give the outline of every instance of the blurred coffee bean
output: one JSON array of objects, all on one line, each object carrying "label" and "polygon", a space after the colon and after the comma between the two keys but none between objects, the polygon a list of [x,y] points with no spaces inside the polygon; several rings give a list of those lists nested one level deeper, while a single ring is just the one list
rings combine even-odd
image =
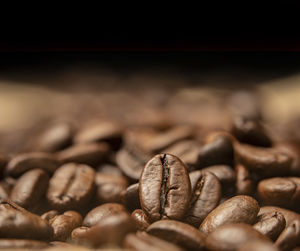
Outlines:
[{"label": "blurred coffee bean", "polygon": [[125,191],[128,186],[128,181],[123,177],[106,174],[98,173],[96,173],[95,181],[96,187],[96,197],[99,203],[103,204],[104,203],[114,202],[117,203],[121,203],[122,197],[122,193],[126,192]]},{"label": "blurred coffee bean", "polygon": [[82,225],[82,218],[80,214],[74,211],[67,211],[63,213],[64,214],[54,216],[54,217],[49,220],[49,223],[53,229],[54,232],[53,239],[59,241],[63,241],[67,240],[70,236],[71,232],[76,228]]},{"label": "blurred coffee bean", "polygon": [[15,177],[21,175],[27,171],[34,169],[41,169],[48,172],[48,173],[52,173],[58,168],[59,164],[59,163],[53,155],[49,153],[32,152],[30,153],[26,153],[20,154],[11,159],[7,166],[6,170],[7,174],[8,174]]},{"label": "blurred coffee bean", "polygon": [[257,188],[259,197],[264,205],[270,205],[286,207],[291,207],[299,205],[300,193],[300,178],[296,177],[292,177],[284,178],[277,177],[275,178],[271,178],[260,181]]},{"label": "blurred coffee bean", "polygon": [[181,219],[184,215],[189,206],[191,195],[191,186],[189,177],[185,166],[180,159],[175,156],[167,154],[158,154],[148,161],[141,175],[139,183],[139,194],[141,207],[146,213],[151,221],[168,218],[169,219]]},{"label": "blurred coffee bean", "polygon": [[138,230],[143,231],[145,231],[151,223],[144,211],[140,209],[137,209],[133,211],[131,215],[132,219],[134,220]]},{"label": "blurred coffee bean", "polygon": [[275,243],[275,247],[276,245],[280,250],[285,251],[286,251],[290,250],[300,244],[300,222],[296,220],[286,227],[279,236]]},{"label": "blurred coffee bean", "polygon": [[249,225],[241,223],[234,224],[227,224],[216,228],[213,232],[209,233],[206,239],[206,246],[208,250],[215,251],[233,251],[237,250],[242,247],[244,243],[249,242],[261,241],[265,243],[271,243],[270,239],[264,235],[257,231]]},{"label": "blurred coffee bean", "polygon": [[59,152],[58,152],[57,156],[59,160],[63,163],[73,162],[95,166],[103,162],[107,156],[107,155],[109,151],[109,146],[105,143],[86,143],[88,144],[84,144],[74,145],[66,149]]},{"label": "blurred coffee bean", "polygon": [[252,195],[254,191],[254,182],[248,169],[246,169],[242,164],[238,164],[235,166],[236,174],[236,185],[235,183],[236,189],[236,194],[241,195]]},{"label": "blurred coffee bean", "polygon": [[82,143],[101,142],[103,141],[108,143],[112,148],[113,149],[117,149],[121,146],[122,142],[122,135],[123,131],[122,127],[115,123],[106,121],[102,121],[102,122],[95,123],[85,127],[78,131],[79,132],[75,135],[74,142],[77,143]]},{"label": "blurred coffee bean", "polygon": [[140,204],[139,193],[139,183],[135,183],[127,187],[126,191],[122,193],[123,199],[123,204],[131,211],[141,208]]},{"label": "blurred coffee bean", "polygon": [[90,227],[95,225],[101,220],[107,217],[112,215],[119,214],[122,212],[127,212],[126,208],[123,205],[115,203],[107,203],[102,205],[101,205],[91,210],[85,217],[83,221],[83,226]]},{"label": "blurred coffee bean", "polygon": [[97,172],[99,173],[112,175],[119,176],[123,176],[122,171],[116,166],[109,164],[103,164],[97,167]]},{"label": "blurred coffee bean", "polygon": [[190,204],[190,206],[186,214],[185,218],[185,222],[186,222],[198,228],[200,224],[204,219],[218,204],[221,198],[221,185],[217,177],[213,174],[207,171],[206,172],[200,171],[194,171],[189,174],[191,183],[192,193]]},{"label": "blurred coffee bean", "polygon": [[11,200],[21,206],[25,208],[29,208],[38,203],[42,196],[44,196],[48,187],[49,177],[47,173],[41,169],[35,169],[28,171],[21,176],[12,190],[10,196]]},{"label": "blurred coffee bean", "polygon": [[48,189],[47,193],[47,197],[48,201],[53,208],[59,210],[69,210],[79,208],[89,202],[92,196],[94,191],[94,187],[95,171],[90,167],[86,165],[70,163],[62,166],[58,168],[50,180]]},{"label": "blurred coffee bean", "polygon": [[235,143],[235,154],[237,162],[245,166],[249,170],[257,173],[262,175],[266,177],[278,176],[287,174],[291,165],[292,161],[291,157],[284,152],[278,149],[274,148],[267,148],[257,147],[245,144]]},{"label": "blurred coffee bean", "polygon": [[215,166],[210,166],[202,169],[202,172],[206,172],[207,171],[214,174],[219,180],[222,185],[222,188],[226,188],[226,187],[231,185],[234,184],[234,183],[236,179],[236,175],[234,169],[227,165],[213,165]]},{"label": "blurred coffee bean", "polygon": [[178,221],[172,220],[160,220],[150,225],[147,230],[147,233],[180,246],[185,249],[190,250],[204,250],[205,238],[202,233],[195,228],[187,224]]},{"label": "blurred coffee bean", "polygon": [[242,223],[251,224],[255,223],[257,219],[257,215],[259,211],[259,206],[256,200],[249,196],[239,195],[240,196],[235,196],[225,201],[212,211],[207,216],[202,223],[199,228],[202,233],[207,234],[213,231],[220,226],[231,223]]},{"label": "blurred coffee bean", "polygon": [[236,117],[233,121],[233,126],[232,124],[231,132],[240,142],[258,146],[266,147],[270,147],[272,144],[272,142],[270,138],[267,134],[264,128],[261,123],[257,120],[255,120],[240,116],[241,117]]},{"label": "blurred coffee bean", "polygon": [[258,222],[253,225],[254,229],[269,237],[272,241],[275,241],[279,235],[284,229],[286,225],[286,222],[284,217],[282,213],[275,211],[273,212],[269,212],[262,214],[258,216]]},{"label": "blurred coffee bean", "polygon": [[87,243],[86,236],[87,236],[86,234],[89,230],[91,228],[83,226],[81,227],[76,228],[72,231],[71,236],[72,242],[76,244],[80,244]]}]

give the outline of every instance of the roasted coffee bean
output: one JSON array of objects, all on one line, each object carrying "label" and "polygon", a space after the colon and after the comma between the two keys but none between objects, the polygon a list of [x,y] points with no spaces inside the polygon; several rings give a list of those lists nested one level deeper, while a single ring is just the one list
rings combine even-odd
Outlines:
[{"label": "roasted coffee bean", "polygon": [[241,164],[237,164],[235,167],[236,173],[236,194],[241,195],[252,195],[254,191],[254,182],[248,169],[246,168]]},{"label": "roasted coffee bean", "polygon": [[139,231],[145,231],[151,223],[144,211],[140,209],[137,209],[133,211],[131,215],[132,219],[134,220],[137,227]]},{"label": "roasted coffee bean", "polygon": [[205,239],[201,232],[189,225],[178,221],[170,220],[161,220],[151,224],[148,228],[146,232],[157,237],[165,240],[180,246],[188,250],[204,250],[204,243]]},{"label": "roasted coffee bean", "polygon": [[109,152],[109,146],[105,143],[85,143],[87,144],[82,144],[74,145],[64,150],[60,151],[57,155],[58,159],[63,163],[73,162],[95,166],[103,162],[107,156]]},{"label": "roasted coffee bean", "polygon": [[251,241],[244,243],[239,249],[238,247],[238,251],[280,251],[277,247],[272,244],[268,242],[260,241]]},{"label": "roasted coffee bean", "polygon": [[141,233],[138,232],[137,234],[128,234],[124,240],[124,247],[130,249],[130,250],[141,251],[149,250],[154,251],[166,251],[164,250],[173,251],[183,251],[182,249],[175,245],[171,243],[158,238],[147,234],[145,232]]},{"label": "roasted coffee bean", "polygon": [[103,164],[98,167],[97,168],[97,172],[99,173],[111,175],[118,176],[123,176],[122,171],[116,166],[109,164]]},{"label": "roasted coffee bean", "polygon": [[24,250],[31,250],[36,249],[40,250],[48,247],[48,245],[46,242],[34,240],[22,239],[11,239],[1,238],[0,241],[0,249],[6,250],[10,249],[19,250],[19,249]]},{"label": "roasted coffee bean", "polygon": [[122,195],[125,191],[128,186],[128,182],[126,178],[117,176],[98,173],[96,173],[95,184],[96,182],[96,195],[97,199],[100,204],[107,203],[120,203],[122,199]]},{"label": "roasted coffee bean", "polygon": [[123,205],[115,203],[108,203],[101,205],[91,210],[85,217],[83,222],[83,226],[85,226],[90,227],[95,225],[101,220],[109,216],[121,213],[121,212],[125,212],[127,211],[125,207]]},{"label": "roasted coffee bean", "polygon": [[221,185],[217,177],[213,174],[209,172],[196,171],[189,173],[191,184],[192,190],[192,194],[189,208],[186,214],[185,221],[186,222],[198,228],[200,224],[204,219],[218,204],[221,198]]},{"label": "roasted coffee bean", "polygon": [[164,149],[181,140],[188,139],[192,138],[194,133],[193,132],[193,128],[185,126],[177,126],[179,127],[174,127],[166,131],[160,133],[152,137],[148,140],[143,142],[143,149],[144,149],[148,152],[153,153],[157,153]]},{"label": "roasted coffee bean", "polygon": [[73,127],[70,123],[66,122],[57,122],[59,123],[55,123],[45,130],[38,138],[35,143],[34,149],[45,152],[55,152],[69,146],[72,142],[74,131]]},{"label": "roasted coffee bean", "polygon": [[6,170],[9,175],[14,176],[14,177],[19,176],[27,171],[34,169],[41,169],[47,171],[48,173],[52,173],[59,167],[59,163],[55,158],[53,154],[47,153],[31,152],[33,153],[28,153],[20,154],[13,158],[11,160],[8,164]]},{"label": "roasted coffee bean", "polygon": [[235,143],[235,154],[237,162],[245,166],[249,170],[257,173],[266,177],[278,176],[283,175],[288,173],[291,165],[292,161],[291,157],[285,153],[285,152],[275,148],[267,148],[257,147],[245,144]]},{"label": "roasted coffee bean", "polygon": [[141,206],[152,222],[161,219],[181,219],[184,215],[189,206],[191,195],[191,186],[189,177],[185,166],[180,159],[175,156],[167,154],[158,154],[148,161],[148,162],[143,170],[139,183],[139,194]]},{"label": "roasted coffee bean", "polygon": [[240,195],[231,198],[221,204],[211,212],[207,216],[199,227],[200,231],[206,234],[212,232],[218,227],[225,224],[232,223],[241,223],[252,224],[256,222],[258,211],[259,213],[259,206],[256,200],[249,196]]},{"label": "roasted coffee bean", "polygon": [[59,214],[59,212],[55,210],[50,210],[52,211],[49,211],[45,213],[42,215],[41,214],[41,218],[47,221],[48,223],[49,221],[49,220],[53,218]]},{"label": "roasted coffee bean", "polygon": [[222,188],[226,188],[228,186],[233,185],[236,180],[236,175],[234,169],[227,165],[213,165],[215,166],[210,166],[202,169],[203,173],[207,171],[214,174],[219,180],[222,185]]},{"label": "roasted coffee bean", "polygon": [[258,221],[257,223],[253,225],[254,229],[269,237],[271,240],[275,241],[281,232],[282,232],[286,225],[286,222],[284,217],[282,213],[275,211],[274,212],[270,212],[262,214],[258,216]]},{"label": "roasted coffee bean", "polygon": [[299,205],[300,193],[300,178],[296,177],[283,178],[277,177],[263,180],[259,182],[258,187],[258,193],[259,197],[263,204],[268,205],[280,206],[285,207],[291,207]]},{"label": "roasted coffee bean", "polygon": [[224,164],[227,165],[231,165],[233,161],[233,152],[232,139],[229,134],[223,133],[213,133],[215,134],[208,135],[206,142],[202,147],[199,153],[196,165],[199,168],[208,167],[208,166]]},{"label": "roasted coffee bean", "polygon": [[146,163],[150,158],[150,155],[147,154],[136,148],[131,147],[127,147],[122,149],[117,152],[116,157],[116,162],[118,166],[125,175],[129,178],[134,181],[138,181],[140,177],[142,171]]},{"label": "roasted coffee bean", "polygon": [[264,235],[254,229],[249,225],[241,223],[234,224],[227,224],[216,228],[213,232],[209,233],[206,239],[206,246],[208,250],[215,251],[234,251],[241,247],[247,242],[261,241],[267,243],[271,243],[270,239]]},{"label": "roasted coffee bean", "polygon": [[82,225],[82,216],[78,213],[74,211],[67,211],[63,213],[64,214],[54,216],[54,217],[49,220],[49,224],[50,224],[54,231],[53,240],[63,241],[67,240],[70,236],[71,232],[76,228]]},{"label": "roasted coffee bean", "polygon": [[232,133],[240,142],[258,146],[266,147],[270,147],[272,144],[272,142],[270,138],[267,134],[264,128],[261,123],[257,120],[251,119],[244,117],[239,116],[234,119],[231,131]]},{"label": "roasted coffee bean", "polygon": [[74,140],[75,143],[81,143],[100,142],[104,141],[111,145],[113,149],[118,149],[120,146],[122,142],[122,134],[123,130],[120,126],[115,123],[106,121],[102,121],[102,122],[95,123],[85,127],[78,132],[75,137]]},{"label": "roasted coffee bean", "polygon": [[42,219],[37,215],[33,214],[9,200],[0,200],[0,234],[1,238],[16,238],[27,239],[44,240],[48,240],[52,238],[53,233],[52,229],[46,221]]},{"label": "roasted coffee bean", "polygon": [[64,165],[57,169],[52,178],[50,179],[49,186],[47,193],[47,198],[49,203],[54,209],[61,210],[69,210],[79,208],[89,202],[93,194],[94,188],[95,171],[90,167],[86,165],[70,163]]},{"label": "roasted coffee bean", "polygon": [[300,149],[298,145],[292,142],[280,142],[275,145],[276,149],[280,149],[278,150],[280,151],[287,154],[288,155],[292,158],[292,163],[291,163],[289,171],[291,176],[300,176]]},{"label": "roasted coffee bean", "polygon": [[291,224],[287,226],[285,230],[282,231],[275,243],[275,247],[276,245],[280,250],[285,251],[286,251],[290,250],[300,244],[300,222],[296,220],[291,223]]},{"label": "roasted coffee bean", "polygon": [[185,163],[187,165],[188,169],[194,168],[196,164],[198,156],[199,153],[201,148],[201,144],[198,141],[194,140],[182,140],[177,143],[176,143],[165,149],[164,150],[166,153],[174,155],[180,158],[184,164]]},{"label": "roasted coffee bean", "polygon": [[258,216],[259,216],[266,213],[273,213],[275,211],[279,212],[283,214],[286,221],[286,226],[290,225],[293,221],[298,220],[300,223],[300,214],[297,213],[293,211],[286,209],[278,207],[270,206],[263,206],[265,207],[261,207]]},{"label": "roasted coffee bean", "polygon": [[49,177],[47,173],[41,169],[34,169],[29,171],[28,171],[20,177],[11,192],[10,197],[12,201],[25,208],[29,208],[39,202],[42,196],[44,196],[48,187]]},{"label": "roasted coffee bean", "polygon": [[139,195],[139,183],[135,183],[127,187],[126,191],[123,194],[123,204],[131,211],[141,208],[140,204]]},{"label": "roasted coffee bean", "polygon": [[84,244],[94,247],[105,246],[110,246],[112,245],[117,246],[121,246],[124,238],[128,233],[135,232],[136,230],[135,224],[133,220],[128,213],[123,211],[118,214],[114,214],[106,217],[101,220],[95,225],[90,228],[85,232],[83,231],[81,234],[81,239]]}]

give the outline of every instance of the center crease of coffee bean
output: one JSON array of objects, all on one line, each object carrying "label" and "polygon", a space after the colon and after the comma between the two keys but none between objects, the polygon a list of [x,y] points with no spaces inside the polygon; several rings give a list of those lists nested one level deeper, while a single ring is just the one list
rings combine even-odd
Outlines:
[{"label": "center crease of coffee bean", "polygon": [[164,209],[166,204],[168,191],[167,187],[167,183],[168,181],[170,168],[168,164],[167,158],[165,153],[161,159],[163,170],[162,169],[163,175],[162,183],[161,187],[160,202],[160,212],[161,218],[164,214]]}]

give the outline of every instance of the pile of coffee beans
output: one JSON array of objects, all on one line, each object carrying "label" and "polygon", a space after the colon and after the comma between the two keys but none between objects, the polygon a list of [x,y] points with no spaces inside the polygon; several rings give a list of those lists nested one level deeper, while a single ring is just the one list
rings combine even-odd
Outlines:
[{"label": "pile of coffee beans", "polygon": [[261,119],[239,115],[232,119],[232,124],[230,130],[207,130],[191,124],[175,124],[162,122],[152,126],[141,125],[133,126],[103,120],[80,127],[75,127],[72,123],[60,121],[33,135],[31,146],[19,153],[0,155],[1,178],[0,185],[0,248],[61,249],[75,249],[79,247],[90,249],[112,248],[141,251],[148,250],[162,251],[199,250],[223,251],[300,250],[300,145],[291,141],[279,141],[274,139]]}]

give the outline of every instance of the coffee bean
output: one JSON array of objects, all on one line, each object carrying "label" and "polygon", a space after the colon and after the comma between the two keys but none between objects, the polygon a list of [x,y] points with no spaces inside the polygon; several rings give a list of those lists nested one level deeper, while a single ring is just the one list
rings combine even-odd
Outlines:
[{"label": "coffee bean", "polygon": [[82,143],[101,142],[103,141],[108,143],[114,149],[118,149],[120,146],[122,142],[122,134],[123,130],[120,126],[115,123],[106,121],[102,121],[104,122],[95,123],[85,127],[78,132],[75,137],[74,140],[75,143]]},{"label": "coffee bean", "polygon": [[245,166],[249,170],[257,173],[266,177],[278,176],[282,175],[287,174],[291,165],[292,161],[291,157],[284,152],[278,149],[274,148],[267,148],[257,147],[245,144],[235,143],[235,148],[236,158],[237,162]]},{"label": "coffee bean", "polygon": [[89,202],[93,194],[94,187],[95,171],[90,167],[86,165],[70,163],[64,165],[57,169],[52,178],[50,179],[49,186],[47,193],[47,198],[49,203],[54,209],[61,210],[69,210],[79,208]]},{"label": "coffee bean", "polygon": [[267,134],[264,128],[261,123],[257,120],[247,118],[239,116],[234,119],[231,131],[232,133],[240,142],[258,146],[266,147],[270,147],[272,144],[272,142],[270,138]]},{"label": "coffee bean", "polygon": [[300,214],[297,213],[293,211],[286,209],[278,207],[272,206],[263,206],[265,207],[261,207],[258,215],[264,214],[267,213],[271,213],[275,211],[279,212],[283,214],[286,221],[286,226],[290,225],[293,221],[297,220],[300,221]]},{"label": "coffee bean", "polygon": [[201,232],[189,225],[178,221],[170,220],[161,220],[151,224],[148,228],[146,232],[157,237],[165,240],[180,246],[188,250],[204,250],[204,243],[205,239]]},{"label": "coffee bean", "polygon": [[256,200],[249,196],[240,195],[231,198],[219,205],[219,206],[209,213],[202,223],[199,228],[201,232],[207,234],[215,230],[216,228],[225,224],[234,223],[241,223],[252,224],[256,222],[257,216],[259,210],[259,206]]},{"label": "coffee bean", "polygon": [[286,225],[286,222],[284,217],[282,213],[275,211],[274,212],[270,212],[258,215],[258,221],[257,223],[253,225],[254,229],[269,237],[271,240],[275,241],[279,235],[284,229]]},{"label": "coffee bean", "polygon": [[140,209],[137,209],[133,211],[131,215],[132,219],[134,220],[137,227],[139,231],[145,231],[148,227],[150,225],[150,221],[144,211]]},{"label": "coffee bean", "polygon": [[0,234],[1,238],[18,238],[40,240],[48,240],[52,238],[53,232],[52,228],[48,224],[45,220],[41,219],[38,215],[33,214],[9,200],[0,200]]},{"label": "coffee bean", "polygon": [[112,215],[119,214],[122,212],[126,212],[127,211],[126,209],[123,205],[115,203],[108,203],[101,205],[91,210],[85,217],[83,221],[83,226],[91,227],[92,226],[96,225],[97,223],[98,222],[107,217]]},{"label": "coffee bean", "polygon": [[128,186],[128,182],[126,178],[117,176],[98,173],[96,173],[95,184],[96,182],[96,196],[99,203],[110,203],[114,202],[117,203],[121,203],[122,197],[122,192],[126,192],[125,191]]},{"label": "coffee bean", "polygon": [[287,207],[291,207],[299,205],[300,193],[300,178],[296,177],[283,178],[277,177],[263,180],[259,182],[258,187],[258,195],[262,202],[266,205],[270,205]]},{"label": "coffee bean", "polygon": [[134,181],[138,181],[140,177],[142,171],[146,163],[150,158],[150,155],[147,154],[136,148],[130,147],[132,148],[128,147],[122,149],[117,152],[116,157],[116,162],[118,166],[125,175],[130,179]]},{"label": "coffee bean", "polygon": [[139,194],[141,206],[148,216],[151,221],[168,218],[169,219],[181,219],[184,215],[189,206],[191,195],[191,186],[189,177],[185,166],[180,159],[172,155],[166,154],[160,154],[155,156],[150,160],[148,162],[143,170],[139,183]]},{"label": "coffee bean", "polygon": [[59,162],[55,159],[54,155],[47,153],[31,152],[33,153],[28,153],[20,154],[11,159],[11,160],[8,164],[6,170],[8,174],[13,176],[16,177],[21,175],[27,171],[34,169],[40,169],[44,170],[49,173],[53,173],[59,166]]},{"label": "coffee bean", "polygon": [[12,249],[17,250],[21,249],[22,250],[26,249],[27,250],[32,250],[36,249],[40,250],[48,247],[48,245],[46,242],[34,240],[20,239],[11,239],[1,238],[0,241],[0,249],[6,250],[10,250]]},{"label": "coffee bean", "polygon": [[257,241],[251,241],[244,243],[239,249],[238,247],[238,251],[272,251],[280,251],[279,249],[270,243],[268,242],[261,241],[255,240]]},{"label": "coffee bean", "polygon": [[292,158],[292,163],[291,163],[289,171],[291,176],[300,176],[300,149],[298,145],[292,142],[280,142],[275,145],[275,148],[282,152],[287,154],[288,155]]},{"label": "coffee bean", "polygon": [[54,231],[53,239],[56,240],[63,241],[67,240],[70,236],[71,232],[76,228],[82,225],[82,218],[80,214],[74,211],[67,211],[63,213],[64,214],[54,216],[54,217],[49,220],[49,224],[50,224]]},{"label": "coffee bean", "polygon": [[185,221],[186,222],[198,228],[200,224],[204,219],[218,204],[220,200],[221,196],[221,185],[217,177],[213,174],[209,172],[195,171],[189,174],[191,183],[192,193],[190,204],[190,206],[186,214]]},{"label": "coffee bean", "polygon": [[300,222],[296,220],[291,223],[291,224],[287,226],[285,230],[282,231],[275,243],[275,247],[276,246],[281,250],[285,251],[290,250],[298,245],[299,245],[300,233]]},{"label": "coffee bean", "polygon": [[60,151],[57,155],[58,159],[63,163],[73,162],[95,166],[103,162],[107,156],[107,155],[109,151],[109,146],[105,143],[89,143],[85,144],[82,144],[74,145],[64,150]]},{"label": "coffee bean", "polygon": [[234,251],[241,247],[244,243],[248,242],[261,241],[267,243],[271,243],[270,239],[264,235],[254,229],[249,225],[241,223],[237,223],[235,224],[227,224],[216,228],[213,232],[209,233],[206,239],[206,246],[208,250],[215,251]]},{"label": "coffee bean", "polygon": [[28,171],[19,178],[16,184],[12,190],[11,193],[10,197],[12,201],[25,208],[29,208],[38,203],[42,196],[44,196],[48,187],[49,179],[49,177],[47,173],[41,169],[35,169]]},{"label": "coffee bean", "polygon": [[164,250],[173,251],[183,251],[182,249],[175,245],[171,243],[145,233],[139,233],[139,232],[136,234],[128,234],[124,240],[124,244],[125,248],[127,248],[131,250],[140,251],[150,250],[155,251],[166,251]]},{"label": "coffee bean", "polygon": [[72,143],[72,140],[74,132],[73,126],[70,123],[66,122],[57,122],[52,125],[45,130],[38,138],[35,143],[34,149],[44,152],[55,152],[60,150],[68,146]]},{"label": "coffee bean", "polygon": [[131,211],[135,210],[136,209],[141,208],[140,204],[139,195],[139,183],[135,183],[127,187],[126,191],[123,194],[123,204]]},{"label": "coffee bean", "polygon": [[215,133],[207,136],[206,144],[203,145],[198,155],[198,157],[196,165],[198,168],[201,168],[214,165],[221,165],[219,164],[231,165],[233,161],[233,151],[232,140],[231,136],[225,133]]},{"label": "coffee bean", "polygon": [[236,194],[241,195],[251,195],[253,194],[254,186],[254,182],[248,169],[246,168],[241,164],[237,164],[235,167],[236,173]]}]

